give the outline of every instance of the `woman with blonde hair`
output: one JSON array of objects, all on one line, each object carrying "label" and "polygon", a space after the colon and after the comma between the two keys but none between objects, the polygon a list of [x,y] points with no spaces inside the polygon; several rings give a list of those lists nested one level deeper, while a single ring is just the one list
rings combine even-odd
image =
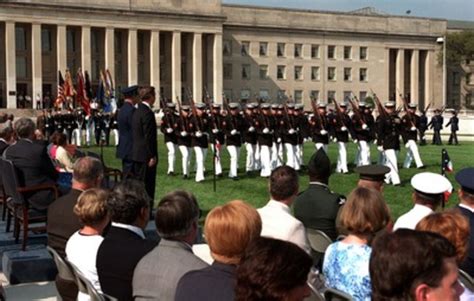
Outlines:
[{"label": "woman with blonde hair", "polygon": [[345,232],[348,234],[345,238],[330,245],[326,251],[323,266],[323,273],[326,278],[326,286],[337,289],[347,293],[352,296],[355,300],[370,300],[371,292],[371,283],[369,273],[369,261],[371,253],[370,243],[378,232],[385,230],[391,223],[391,219],[389,210],[382,196],[378,191],[362,187],[358,187],[351,192],[345,205],[342,207],[340,215],[340,223]]},{"label": "woman with blonde hair", "polygon": [[183,276],[179,282],[177,287],[175,301],[184,301],[195,300],[193,301],[208,300],[233,301],[236,278],[235,268],[240,262],[245,250],[250,243],[260,236],[262,226],[260,217],[255,208],[242,201],[236,200],[211,210],[206,219],[204,229],[205,236],[211,251],[211,255],[214,260],[213,264],[209,267],[199,270],[189,272]]}]

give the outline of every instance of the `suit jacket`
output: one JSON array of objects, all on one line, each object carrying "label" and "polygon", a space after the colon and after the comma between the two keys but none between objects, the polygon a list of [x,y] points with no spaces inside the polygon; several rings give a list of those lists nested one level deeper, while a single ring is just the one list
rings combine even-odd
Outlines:
[{"label": "suit jacket", "polygon": [[[470,234],[469,243],[468,256],[460,266],[460,269],[464,270],[466,272],[473,277],[474,277],[474,236]],[[459,206],[458,207],[462,213],[464,215],[468,218],[470,226],[470,232],[474,231],[474,212],[466,208]]]},{"label": "suit jacket", "polygon": [[212,265],[203,269],[189,272],[184,275],[179,282],[177,287],[175,301],[207,301],[211,300],[228,301],[233,301],[235,294],[234,292],[236,279],[235,274],[236,266],[225,264],[215,261]]},{"label": "suit jacket", "polygon": [[121,301],[126,300],[132,300],[132,287],[133,273],[136,266],[140,259],[153,249],[157,243],[142,238],[130,230],[112,226],[98,249],[96,265],[100,284],[103,292],[116,298]]},{"label": "suit jacket", "polygon": [[337,239],[336,220],[341,205],[345,202],[345,198],[337,193],[333,193],[326,185],[320,184],[310,184],[308,188],[299,195],[293,205],[294,211],[294,216],[303,223],[305,227],[322,231],[327,234],[333,240]]},{"label": "suit jacket", "polygon": [[[43,184],[54,184],[58,176],[50,158],[47,153],[46,143],[43,141],[32,141],[24,139],[20,139],[17,143],[8,147],[5,151],[5,158],[12,161],[16,169],[20,186],[29,186]],[[27,195],[27,199],[33,207],[39,210],[45,210],[53,200],[53,195],[51,191],[46,191],[46,190]]]},{"label": "suit jacket", "polygon": [[75,232],[81,228],[81,223],[78,217],[74,214],[73,209],[81,192],[83,191],[72,189],[69,193],[59,198],[48,207],[47,228],[47,244],[58,252],[61,256],[65,257],[65,248],[67,241],[71,236]]},{"label": "suit jacket", "polygon": [[261,236],[273,238],[291,242],[297,245],[308,253],[311,251],[303,223],[301,222],[291,215],[291,210],[286,204],[274,200],[270,200],[267,205],[257,210],[262,220],[262,229]]},{"label": "suit jacket", "polygon": [[162,239],[159,245],[141,259],[135,269],[133,277],[133,296],[135,301],[140,300],[151,300],[174,301],[177,284],[183,275],[190,271],[202,269],[208,267],[208,264],[203,261],[193,254],[191,247],[183,242]]},{"label": "suit jacket", "polygon": [[119,134],[119,142],[116,153],[117,158],[123,159],[132,160],[133,135],[132,132],[132,121],[133,115],[135,108],[131,103],[125,102],[119,111],[117,118]]},{"label": "suit jacket", "polygon": [[157,149],[157,125],[153,111],[146,104],[140,103],[134,113],[132,120],[132,130],[134,139],[133,146],[132,157],[133,161],[145,163],[149,161],[150,159],[158,156]]},{"label": "suit jacket", "polygon": [[6,141],[1,140],[0,141],[0,157],[1,157],[6,148],[10,145],[5,142]]}]

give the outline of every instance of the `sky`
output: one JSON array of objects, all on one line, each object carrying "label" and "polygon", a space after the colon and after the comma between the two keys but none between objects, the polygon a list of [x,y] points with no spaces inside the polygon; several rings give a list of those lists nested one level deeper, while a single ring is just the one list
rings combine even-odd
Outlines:
[{"label": "sky", "polygon": [[400,15],[406,15],[407,10],[411,11],[410,16],[428,17],[455,20],[459,20],[474,21],[474,0],[293,0],[289,1],[279,0],[223,0],[224,3],[228,3],[249,5],[266,6],[320,10],[339,11],[350,11],[369,6],[385,12],[389,14]]}]

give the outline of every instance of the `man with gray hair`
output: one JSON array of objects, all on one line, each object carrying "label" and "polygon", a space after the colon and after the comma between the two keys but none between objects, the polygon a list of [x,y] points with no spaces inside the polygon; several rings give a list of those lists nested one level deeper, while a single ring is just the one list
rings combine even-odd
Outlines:
[{"label": "man with gray hair", "polygon": [[[73,233],[79,230],[82,226],[78,217],[74,214],[73,209],[76,204],[77,200],[82,192],[91,188],[99,188],[103,177],[103,168],[102,163],[98,159],[91,157],[82,157],[77,160],[73,167],[73,175],[72,188],[69,193],[59,198],[50,205],[48,209],[47,235],[47,244],[58,252],[59,255],[65,258],[65,248],[67,241]],[[56,286],[63,300],[76,300],[77,294],[77,288],[75,284],[58,277],[56,279]]]},{"label": "man with gray hair", "polygon": [[14,138],[14,132],[10,122],[3,122],[1,123],[0,124],[0,155],[1,157],[3,153],[6,148],[14,141],[13,136]]},{"label": "man with gray hair", "polygon": [[[20,118],[14,124],[14,129],[17,135],[18,139],[17,143],[9,146],[4,152],[4,157],[8,160],[12,161],[16,169],[20,186],[32,186],[44,184],[55,184],[58,175],[47,153],[47,146],[45,141],[37,140],[35,136],[36,125],[30,118]],[[42,190],[27,196],[27,199],[33,209],[40,211],[45,211],[53,200],[53,192],[50,190]]]},{"label": "man with gray hair", "polygon": [[177,284],[180,278],[189,271],[201,269],[208,266],[206,263],[193,254],[191,246],[195,241],[198,233],[198,221],[200,213],[197,201],[191,193],[177,190],[164,196],[157,207],[155,220],[157,231],[161,238],[160,244],[149,253],[141,259],[135,269],[133,279],[133,294],[134,300],[153,300],[174,301]]}]

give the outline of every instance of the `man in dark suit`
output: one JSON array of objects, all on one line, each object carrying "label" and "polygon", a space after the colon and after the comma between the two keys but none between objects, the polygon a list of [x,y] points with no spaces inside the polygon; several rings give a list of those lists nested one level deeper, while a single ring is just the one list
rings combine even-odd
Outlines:
[{"label": "man in dark suit", "polygon": [[[82,225],[73,210],[80,195],[84,191],[91,188],[99,187],[102,179],[103,171],[102,163],[98,159],[91,157],[83,157],[75,161],[73,175],[72,188],[69,193],[59,198],[48,207],[47,238],[47,244],[54,249],[58,254],[64,258],[66,257],[65,250],[66,244],[71,235],[80,229]],[[56,287],[63,300],[76,300],[78,289],[74,281],[63,279],[58,274],[56,278]]]},{"label": "man in dark suit", "polygon": [[[15,144],[8,147],[4,153],[6,159],[12,161],[16,169],[20,186],[31,186],[43,184],[54,184],[58,176],[50,158],[47,153],[46,142],[42,140],[36,140],[35,133],[36,127],[34,122],[28,118],[21,118],[14,123],[14,128],[19,140]],[[53,200],[53,192],[50,190],[42,190],[25,196],[34,210],[45,211],[49,205]]]},{"label": "man in dark suit", "polygon": [[120,109],[119,113],[117,117],[118,126],[119,134],[119,143],[117,147],[116,153],[116,157],[122,160],[122,171],[125,178],[130,175],[132,171],[133,164],[132,157],[133,137],[132,128],[132,120],[133,114],[135,110],[135,106],[138,101],[138,86],[135,85],[122,90],[122,94],[123,94],[125,98],[124,103]]},{"label": "man in dark suit", "polygon": [[4,151],[12,142],[13,134],[14,134],[13,129],[10,122],[2,122],[4,123],[0,123],[0,155],[1,157]]},{"label": "man in dark suit", "polygon": [[[460,204],[458,206],[459,210],[468,218],[470,226],[470,232],[474,231],[474,168],[471,167],[460,170],[456,175],[455,178],[461,187],[458,191],[458,195],[460,200]],[[466,272],[472,277],[474,277],[474,236],[470,235],[468,248],[467,257],[464,261],[459,267]]]},{"label": "man in dark suit", "polygon": [[321,230],[328,235],[331,239],[335,240],[337,236],[336,224],[336,220],[340,207],[345,203],[345,197],[331,191],[328,186],[329,180],[331,173],[331,167],[329,158],[323,149],[319,149],[311,158],[308,164],[308,171],[310,182],[308,189],[302,192],[296,199],[294,206],[294,216],[302,222],[306,228]]},{"label": "man in dark suit", "polygon": [[132,130],[134,141],[132,150],[133,168],[133,173],[136,178],[144,182],[146,191],[150,199],[150,214],[153,207],[156,179],[156,170],[158,158],[157,147],[157,127],[155,117],[152,110],[155,100],[155,89],[152,87],[142,87],[139,93],[141,101],[138,106],[133,115],[132,124]]},{"label": "man in dark suit", "polygon": [[435,145],[442,145],[442,142],[440,132],[443,128],[443,123],[444,121],[441,110],[437,109],[434,110],[435,115],[432,117],[430,122],[427,126],[434,131],[433,136],[432,144]]},{"label": "man in dark suit", "polygon": [[144,184],[136,180],[129,179],[122,182],[115,186],[109,197],[107,204],[108,209],[112,223],[108,232],[98,250],[96,264],[99,281],[103,292],[120,300],[132,300],[132,283],[134,270],[140,259],[153,249],[158,243],[146,239],[144,235],[143,230],[147,225],[149,214],[149,198],[144,189]]},{"label": "man in dark suit", "polygon": [[449,121],[446,125],[446,127],[451,126],[450,128],[451,132],[448,143],[450,145],[454,143],[456,145],[458,145],[457,131],[459,130],[459,118],[457,117],[457,113],[455,109],[451,110],[452,116]]}]

